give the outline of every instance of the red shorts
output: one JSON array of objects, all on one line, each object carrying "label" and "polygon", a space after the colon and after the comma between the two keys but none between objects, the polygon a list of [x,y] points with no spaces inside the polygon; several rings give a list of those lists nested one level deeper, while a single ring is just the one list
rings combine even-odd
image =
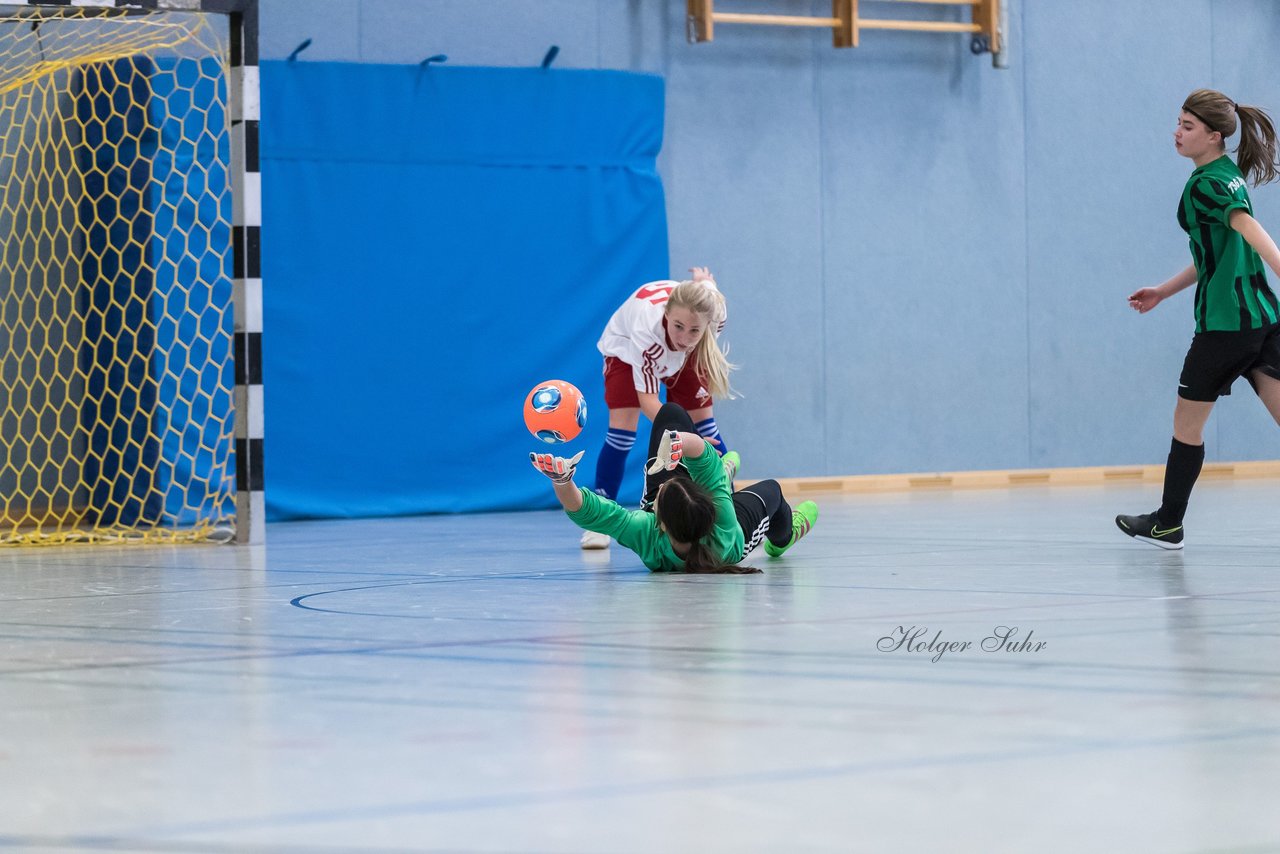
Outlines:
[{"label": "red shorts", "polygon": [[[686,359],[685,365],[677,374],[662,381],[667,388],[667,401],[677,404],[688,411],[692,411],[712,406],[713,399],[699,375],[692,359]],[[634,381],[632,366],[616,357],[605,358],[604,369],[605,401],[608,409],[638,408],[640,404]]]}]

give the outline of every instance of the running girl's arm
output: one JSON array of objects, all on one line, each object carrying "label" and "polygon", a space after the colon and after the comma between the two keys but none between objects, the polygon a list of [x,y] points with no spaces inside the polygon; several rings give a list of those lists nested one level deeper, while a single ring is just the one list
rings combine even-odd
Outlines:
[{"label": "running girl's arm", "polygon": [[1189,265],[1188,267],[1176,274],[1158,287],[1162,290],[1163,296],[1167,298],[1179,292],[1196,283],[1197,279],[1197,273],[1194,265]]},{"label": "running girl's arm", "polygon": [[1151,310],[1163,300],[1185,289],[1197,281],[1196,268],[1192,264],[1158,286],[1142,288],[1128,296],[1129,305],[1140,313],[1144,313]]},{"label": "running girl's arm", "polygon": [[1240,234],[1276,274],[1280,277],[1280,249],[1264,228],[1250,214],[1243,210],[1238,209],[1232,211],[1229,216],[1229,226]]}]

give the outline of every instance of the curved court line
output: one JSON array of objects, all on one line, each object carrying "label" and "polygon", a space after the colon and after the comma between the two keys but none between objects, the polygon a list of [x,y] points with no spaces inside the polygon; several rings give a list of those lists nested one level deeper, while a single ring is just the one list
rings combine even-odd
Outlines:
[{"label": "curved court line", "polygon": [[547,572],[502,574],[479,576],[463,576],[435,577],[393,581],[387,583],[330,589],[301,595],[289,601],[289,605],[303,610],[344,615],[420,619],[424,617],[437,618],[431,615],[397,614],[325,608],[305,604],[306,600],[322,596],[395,587],[448,583],[479,582],[498,580],[523,580],[548,578],[552,580],[571,578],[589,573],[593,576],[603,574],[594,570],[573,569],[560,572]]}]

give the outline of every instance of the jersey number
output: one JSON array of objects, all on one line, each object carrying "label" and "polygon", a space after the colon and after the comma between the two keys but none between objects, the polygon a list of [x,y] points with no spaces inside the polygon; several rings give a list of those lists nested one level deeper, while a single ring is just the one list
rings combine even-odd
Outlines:
[{"label": "jersey number", "polygon": [[662,286],[650,287],[646,286],[639,289],[634,298],[648,300],[654,305],[659,305],[665,302],[669,299],[671,293],[675,286]]}]

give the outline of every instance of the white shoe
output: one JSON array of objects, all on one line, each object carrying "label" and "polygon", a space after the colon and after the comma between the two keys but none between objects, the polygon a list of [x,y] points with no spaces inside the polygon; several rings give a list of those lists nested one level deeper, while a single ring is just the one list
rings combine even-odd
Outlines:
[{"label": "white shoe", "polygon": [[607,535],[590,531],[584,531],[581,538],[580,543],[581,549],[586,550],[594,550],[607,549],[611,543],[611,538]]}]

